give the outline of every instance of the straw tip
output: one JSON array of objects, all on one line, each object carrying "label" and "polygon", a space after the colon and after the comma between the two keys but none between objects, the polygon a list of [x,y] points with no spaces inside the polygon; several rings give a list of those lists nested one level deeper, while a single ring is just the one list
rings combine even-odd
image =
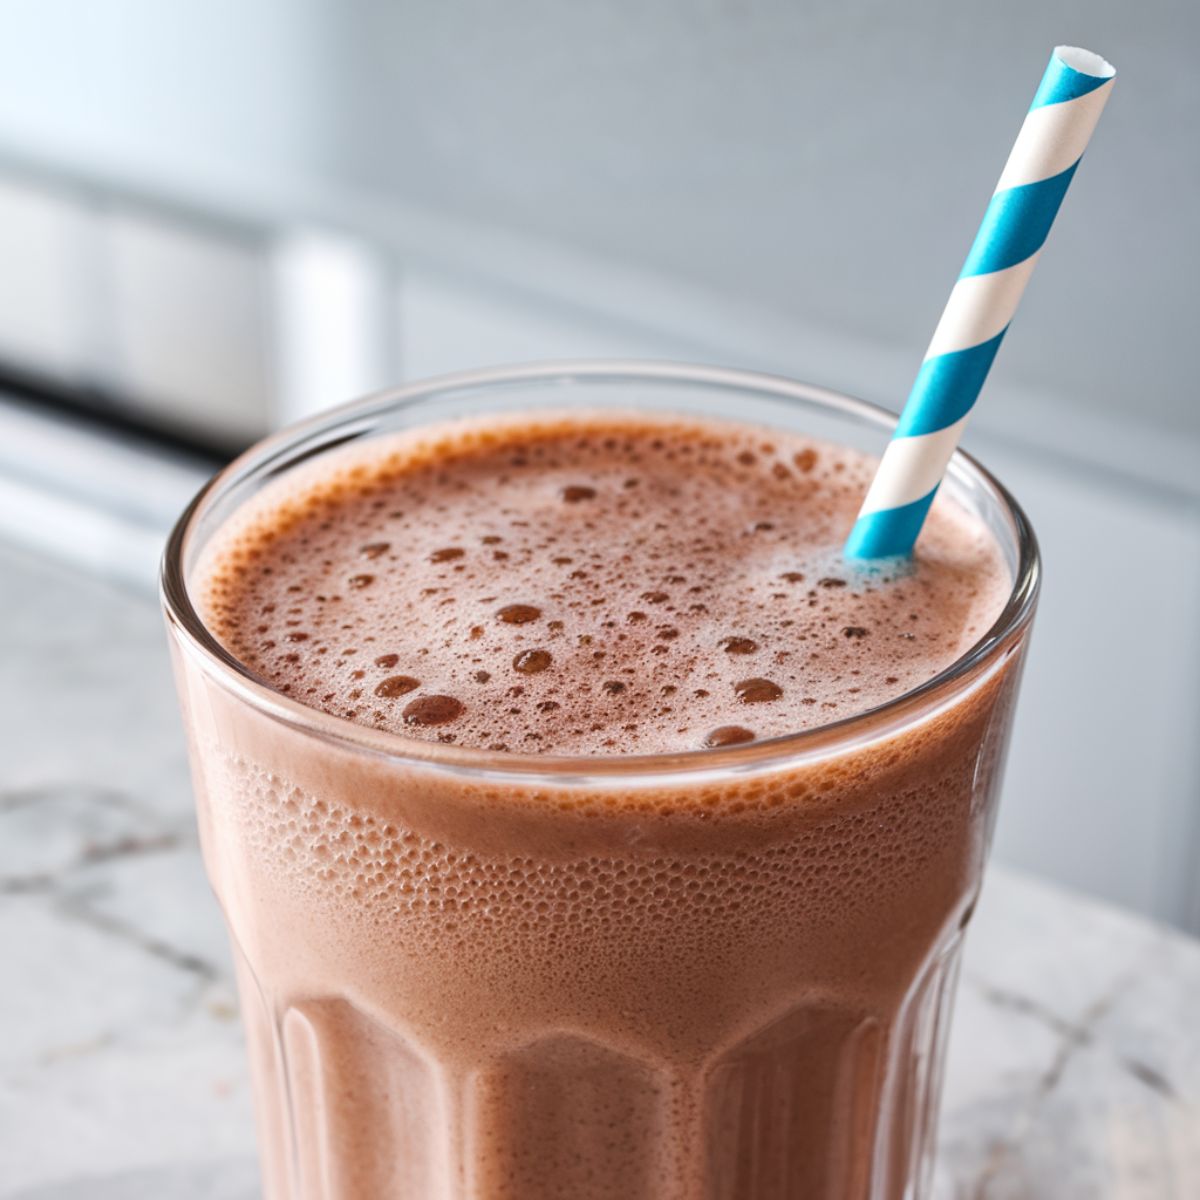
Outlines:
[{"label": "straw tip", "polygon": [[1116,73],[1115,68],[1098,54],[1079,47],[1061,45],[1054,48],[1054,56],[1071,69],[1079,73],[1102,79],[1112,78]]}]

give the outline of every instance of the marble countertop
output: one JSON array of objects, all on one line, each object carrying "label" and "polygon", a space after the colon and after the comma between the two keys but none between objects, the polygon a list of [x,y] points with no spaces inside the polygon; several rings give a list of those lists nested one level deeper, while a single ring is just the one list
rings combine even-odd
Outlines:
[{"label": "marble countertop", "polygon": [[[0,545],[0,729],[0,979],[0,1200],[144,1200],[249,1200],[257,1195],[250,1098],[228,953],[197,851],[184,749],[155,600]],[[951,1044],[935,1195],[946,1200],[1195,1200],[1200,1191],[1200,942],[1008,870],[993,868],[970,936]]]}]

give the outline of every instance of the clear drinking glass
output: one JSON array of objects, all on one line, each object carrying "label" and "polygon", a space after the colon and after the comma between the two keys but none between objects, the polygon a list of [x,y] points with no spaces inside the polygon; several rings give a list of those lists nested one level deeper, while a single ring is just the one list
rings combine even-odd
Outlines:
[{"label": "clear drinking glass", "polygon": [[231,657],[200,622],[189,591],[189,574],[215,529],[264,486],[339,446],[454,417],[566,407],[662,410],[739,419],[877,452],[895,417],[862,401],[786,380],[736,371],[657,364],[580,362],[470,373],[398,389],[342,408],[275,435],[245,453],[202,491],[175,528],[166,551],[162,590],[191,755],[205,863],[230,929],[253,1070],[265,1195],[271,1200],[472,1200],[615,1197],[625,1200],[890,1200],[927,1195],[946,1034],[963,934],[980,886],[1039,572],[1035,538],[1013,498],[969,456],[955,454],[943,490],[992,530],[1015,580],[1002,615],[973,649],[928,683],[874,710],[808,732],[717,750],[658,755],[567,758],[497,753],[407,739],[309,709],[273,690]]}]

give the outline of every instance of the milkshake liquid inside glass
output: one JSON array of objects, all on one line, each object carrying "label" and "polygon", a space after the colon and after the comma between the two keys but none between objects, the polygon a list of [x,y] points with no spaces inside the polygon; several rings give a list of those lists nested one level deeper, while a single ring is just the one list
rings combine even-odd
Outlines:
[{"label": "milkshake liquid inside glass", "polygon": [[435,383],[344,410],[272,439],[234,464],[184,517],[168,551],[165,598],[190,745],[205,861],[233,940],[254,1082],[267,1199],[620,1200],[876,1200],[926,1195],[946,1027],[962,935],[978,892],[1036,584],[1036,551],[1019,509],[976,465],[956,459],[912,563],[852,569],[838,553],[869,478],[886,419],[867,405],[779,380],[697,368],[579,366],[498,372]]}]

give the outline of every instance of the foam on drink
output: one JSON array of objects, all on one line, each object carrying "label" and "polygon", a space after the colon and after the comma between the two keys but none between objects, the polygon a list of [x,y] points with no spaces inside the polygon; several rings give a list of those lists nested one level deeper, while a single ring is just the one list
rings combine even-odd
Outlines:
[{"label": "foam on drink", "polygon": [[633,754],[703,748],[794,733],[869,709],[930,679],[979,639],[1001,610],[1011,582],[994,541],[952,505],[938,506],[914,562],[867,575],[845,566],[838,551],[875,463],[864,455],[777,431],[688,419],[587,414],[459,425],[399,437],[290,480],[285,491],[271,490],[216,543],[202,593],[207,621],[233,653],[278,690],[306,704],[365,724],[414,736],[501,751],[532,753]]}]

